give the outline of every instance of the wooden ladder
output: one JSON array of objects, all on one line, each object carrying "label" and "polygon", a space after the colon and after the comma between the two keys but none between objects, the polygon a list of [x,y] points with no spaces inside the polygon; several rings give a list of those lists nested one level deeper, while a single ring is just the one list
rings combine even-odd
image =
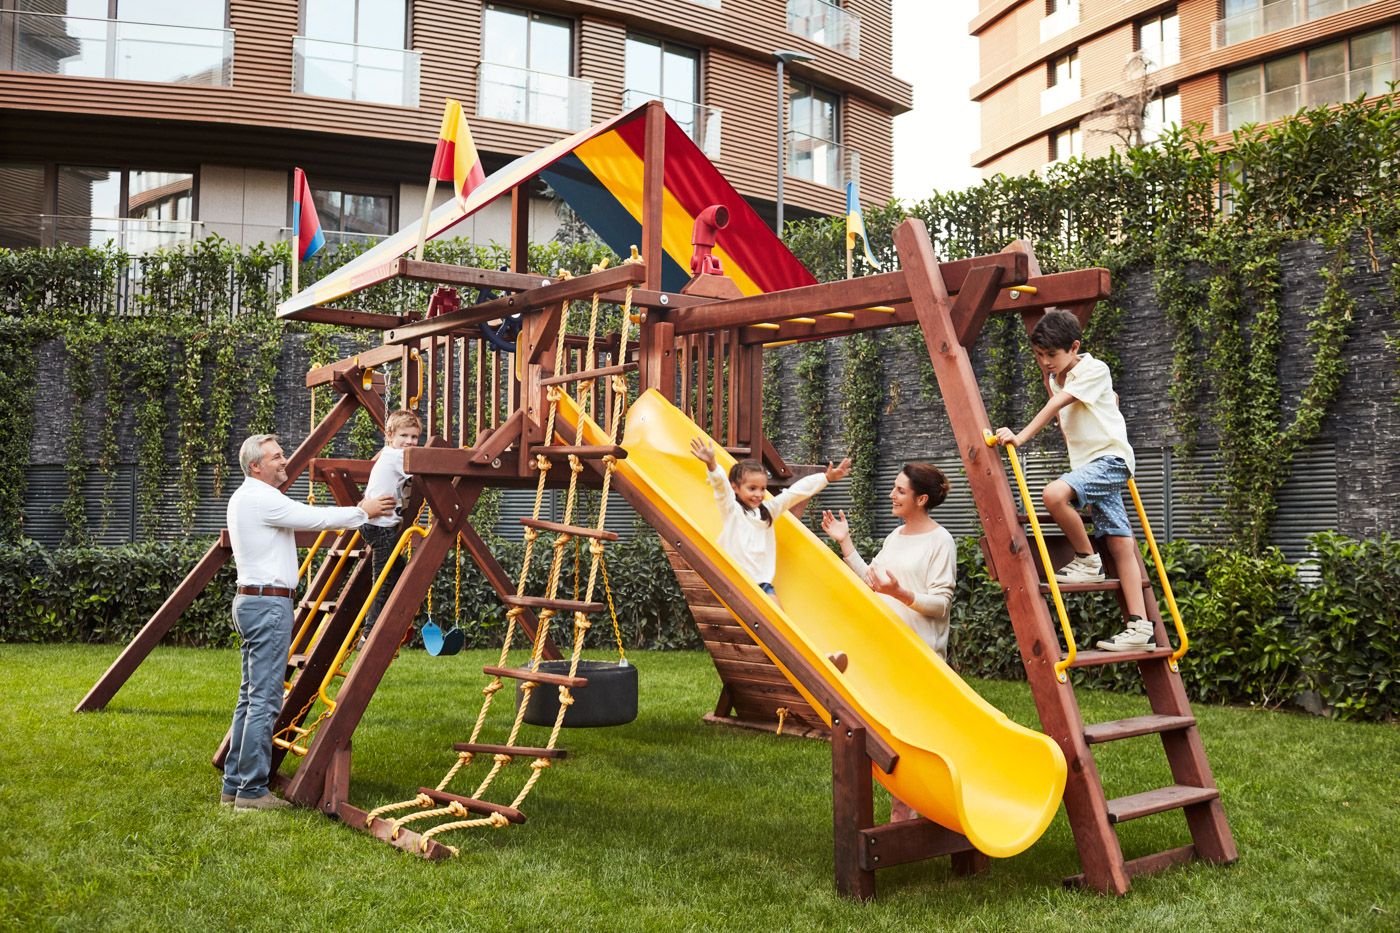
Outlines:
[{"label": "wooden ladder", "polygon": [[[895,229],[895,245],[983,530],[983,551],[991,576],[1000,584],[1043,729],[1062,747],[1068,768],[1064,800],[1083,871],[1071,880],[1106,893],[1125,894],[1132,878],[1195,858],[1224,863],[1236,860],[1237,853],[1179,674],[1171,669],[1168,652],[1081,653],[1075,666],[1137,662],[1152,706],[1152,716],[1085,726],[1070,676],[1061,682],[1054,667],[1061,658],[1060,634],[1043,597],[1038,554],[1026,534],[1000,452],[986,445],[985,432],[998,427],[989,421],[968,351],[991,313],[1020,313],[1026,328],[1032,328],[1050,305],[1062,305],[1086,321],[1100,295],[1053,285],[1054,276],[1042,277],[1029,244],[1019,240],[1007,250],[1026,253],[1028,274],[1040,283],[1036,303],[1017,303],[1000,268],[976,265],[955,296],[950,295],[923,223],[911,218]],[[1175,784],[1111,801],[1106,797],[1090,744],[1156,733],[1161,736]],[[1171,809],[1185,812],[1192,844],[1126,861],[1115,828],[1118,823]],[[1152,594],[1144,592],[1159,646],[1169,644]]]}]

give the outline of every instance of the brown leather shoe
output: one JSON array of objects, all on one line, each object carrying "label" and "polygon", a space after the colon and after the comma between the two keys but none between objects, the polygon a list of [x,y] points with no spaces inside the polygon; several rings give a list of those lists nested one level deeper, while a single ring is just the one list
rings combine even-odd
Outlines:
[{"label": "brown leather shoe", "polygon": [[236,798],[233,805],[235,810],[272,810],[292,807],[291,803],[269,793],[259,797],[249,798],[240,796]]},{"label": "brown leather shoe", "polygon": [[219,802],[221,806],[232,806],[234,803],[236,798],[234,794],[221,793]]}]

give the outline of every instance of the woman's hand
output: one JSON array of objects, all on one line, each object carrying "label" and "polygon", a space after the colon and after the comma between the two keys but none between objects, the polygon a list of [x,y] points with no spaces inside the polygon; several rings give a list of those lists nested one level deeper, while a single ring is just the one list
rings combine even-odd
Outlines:
[{"label": "woman's hand", "polygon": [[708,469],[713,470],[716,468],[716,456],[714,446],[698,437],[692,439],[690,446],[690,450],[692,454],[706,464]]},{"label": "woman's hand", "polygon": [[850,473],[851,467],[851,461],[848,456],[841,461],[839,465],[834,466],[829,462],[824,474],[829,484],[833,483],[845,478]]},{"label": "woman's hand", "polygon": [[906,606],[912,603],[913,594],[903,588],[897,581],[891,573],[873,568],[868,573],[866,583],[877,593],[890,596]]},{"label": "woman's hand", "polygon": [[843,544],[850,540],[850,530],[847,518],[843,510],[839,514],[838,519],[831,511],[827,510],[822,512],[822,528],[829,538],[839,544]]}]

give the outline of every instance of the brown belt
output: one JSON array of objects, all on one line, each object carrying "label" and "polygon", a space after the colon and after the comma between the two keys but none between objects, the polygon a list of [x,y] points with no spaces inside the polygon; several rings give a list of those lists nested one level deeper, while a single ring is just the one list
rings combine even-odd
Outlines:
[{"label": "brown belt", "polygon": [[237,588],[237,592],[241,595],[256,595],[291,598],[293,591],[286,587],[266,585],[242,585]]}]

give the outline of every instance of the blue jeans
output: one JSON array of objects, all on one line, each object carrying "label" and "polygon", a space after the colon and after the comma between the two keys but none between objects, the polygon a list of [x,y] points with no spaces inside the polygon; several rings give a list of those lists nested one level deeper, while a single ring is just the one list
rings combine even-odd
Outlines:
[{"label": "blue jeans", "polygon": [[224,769],[223,792],[245,798],[262,797],[268,793],[274,728],[282,706],[284,681],[293,620],[292,599],[284,597],[239,595],[233,601],[233,623],[241,638],[241,681],[230,733],[230,742]]}]

